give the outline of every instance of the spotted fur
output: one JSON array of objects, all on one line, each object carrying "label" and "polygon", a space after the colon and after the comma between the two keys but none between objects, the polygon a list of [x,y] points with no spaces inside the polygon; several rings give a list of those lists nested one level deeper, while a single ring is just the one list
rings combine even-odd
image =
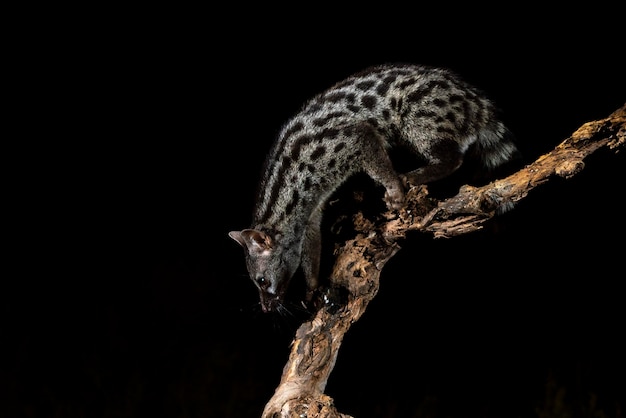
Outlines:
[{"label": "spotted fur", "polygon": [[[264,311],[280,310],[289,281],[299,266],[303,269],[310,294],[317,288],[321,245],[320,226],[324,204],[340,185],[356,173],[364,172],[384,187],[387,206],[395,210],[403,204],[405,187],[431,182],[447,176],[459,168],[471,148],[487,168],[494,168],[512,159],[517,152],[509,130],[497,119],[494,106],[481,92],[446,69],[415,65],[383,65],[368,69],[347,78],[308,101],[297,114],[284,125],[266,159],[251,227],[228,234],[245,249],[247,266],[251,278],[259,289],[261,304]],[[400,145],[421,157],[428,163],[407,173],[397,174],[387,151]]]}]

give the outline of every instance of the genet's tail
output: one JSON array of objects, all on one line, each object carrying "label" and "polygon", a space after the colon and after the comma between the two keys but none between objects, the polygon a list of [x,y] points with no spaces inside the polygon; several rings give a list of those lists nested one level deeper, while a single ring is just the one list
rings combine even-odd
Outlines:
[{"label": "genet's tail", "polygon": [[494,122],[493,124],[479,132],[475,145],[477,154],[483,164],[488,170],[492,170],[504,164],[521,158],[521,154],[516,144],[515,136],[502,122]]}]

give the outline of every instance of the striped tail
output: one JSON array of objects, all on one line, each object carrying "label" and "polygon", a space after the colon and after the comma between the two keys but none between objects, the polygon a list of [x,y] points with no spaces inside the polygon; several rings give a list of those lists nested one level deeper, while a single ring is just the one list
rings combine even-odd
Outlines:
[{"label": "striped tail", "polygon": [[521,158],[521,154],[515,142],[515,135],[502,123],[497,121],[479,132],[475,143],[476,151],[483,164],[488,170],[492,170],[504,164]]}]

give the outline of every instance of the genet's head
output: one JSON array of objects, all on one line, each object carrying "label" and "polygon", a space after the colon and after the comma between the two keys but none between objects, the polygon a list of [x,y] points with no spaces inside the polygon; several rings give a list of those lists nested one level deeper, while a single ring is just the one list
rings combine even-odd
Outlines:
[{"label": "genet's head", "polygon": [[279,244],[280,236],[272,236],[265,232],[254,229],[245,229],[241,231],[229,231],[229,236],[241,245],[245,251],[247,269],[251,279],[258,288],[261,307],[264,312],[276,311],[281,307],[290,281],[300,263],[299,252],[292,248],[285,248]]}]

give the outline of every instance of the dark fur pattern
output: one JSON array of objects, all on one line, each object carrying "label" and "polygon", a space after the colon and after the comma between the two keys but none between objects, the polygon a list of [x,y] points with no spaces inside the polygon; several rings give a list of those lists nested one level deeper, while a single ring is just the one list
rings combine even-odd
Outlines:
[{"label": "dark fur pattern", "polygon": [[[230,236],[245,248],[249,274],[259,289],[263,311],[271,311],[280,308],[289,281],[298,267],[302,266],[310,293],[316,289],[318,282],[321,237],[320,226],[324,204],[337,188],[355,173],[364,172],[385,188],[385,200],[389,208],[396,209],[402,205],[406,187],[430,182],[447,176],[458,168],[469,150],[480,157],[486,168],[494,168],[510,160],[517,152],[509,130],[496,118],[494,105],[480,92],[446,69],[414,65],[381,65],[353,75],[310,100],[294,117],[285,124],[267,158],[260,185],[251,229],[230,232]],[[428,163],[407,173],[397,174],[386,150],[400,145],[422,157]]]}]

